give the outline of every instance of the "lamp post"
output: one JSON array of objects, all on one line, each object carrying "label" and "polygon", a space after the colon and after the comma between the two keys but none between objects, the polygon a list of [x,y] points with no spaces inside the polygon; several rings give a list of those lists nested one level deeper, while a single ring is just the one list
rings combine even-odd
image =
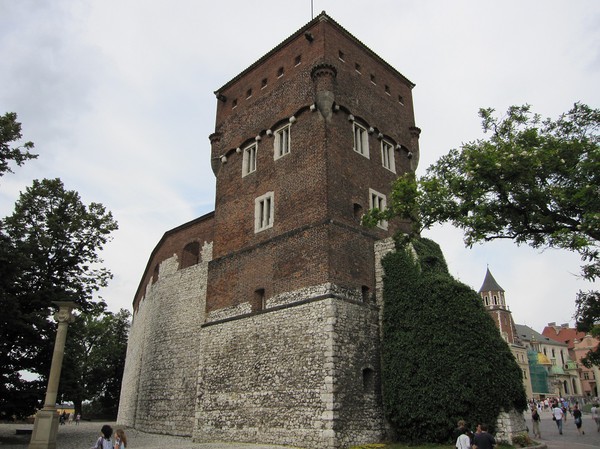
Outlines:
[{"label": "lamp post", "polygon": [[64,301],[52,302],[59,307],[59,311],[55,313],[54,317],[58,324],[50,372],[45,400],[43,409],[38,411],[35,418],[34,428],[28,449],[56,449],[56,437],[58,429],[59,419],[56,408],[56,401],[61,371],[68,326],[74,319],[72,312],[77,306],[74,302]]}]

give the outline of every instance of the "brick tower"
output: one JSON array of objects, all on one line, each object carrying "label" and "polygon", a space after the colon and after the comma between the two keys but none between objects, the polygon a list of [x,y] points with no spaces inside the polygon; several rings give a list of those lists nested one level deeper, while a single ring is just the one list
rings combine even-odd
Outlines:
[{"label": "brick tower", "polygon": [[[314,448],[342,448],[353,444],[380,441],[385,435],[380,382],[380,281],[376,275],[377,244],[409,225],[402,222],[381,223],[372,230],[360,225],[361,214],[372,208],[385,208],[394,179],[417,166],[419,129],[415,126],[411,82],[324,13],[321,14],[215,92],[217,99],[216,128],[211,137],[211,164],[216,177],[215,211],[165,234],[151,257],[134,302],[135,318],[129,345],[118,421],[138,428],[191,436],[197,441],[229,441],[275,443]],[[186,382],[174,382],[155,368],[160,365],[185,373]],[[169,308],[168,317],[155,318],[162,305]],[[196,378],[194,390],[190,392],[189,378]],[[198,314],[188,307],[198,303]]]},{"label": "brick tower", "polygon": [[323,14],[289,38],[217,91],[218,102],[215,133],[211,135],[213,170],[216,176],[215,235],[207,298],[207,313],[251,301],[253,311],[263,309],[273,297],[303,288],[330,283],[354,291],[358,298],[370,298],[374,289],[373,241],[393,234],[398,224],[382,225],[374,230],[367,230],[359,224],[362,213],[372,207],[384,207],[393,179],[416,165],[418,157],[418,130],[415,126],[411,90],[414,85],[327,16]]}]

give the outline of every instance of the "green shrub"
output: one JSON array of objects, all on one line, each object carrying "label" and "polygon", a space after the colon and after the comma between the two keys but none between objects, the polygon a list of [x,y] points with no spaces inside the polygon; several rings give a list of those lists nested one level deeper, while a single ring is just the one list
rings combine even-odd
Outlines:
[{"label": "green shrub", "polygon": [[527,433],[522,433],[515,435],[512,439],[513,445],[515,445],[518,447],[526,447],[534,445],[533,441],[531,439]]},{"label": "green shrub", "polygon": [[385,412],[398,440],[413,443],[427,442],[446,443],[460,418],[473,426],[477,423],[487,423],[492,431],[500,411],[514,409],[521,411],[526,408],[526,396],[522,384],[521,371],[491,318],[484,309],[480,296],[470,288],[451,277],[439,246],[431,240],[421,239],[412,243],[419,260],[414,259],[409,249],[400,248],[384,258],[384,289],[382,374]]}]

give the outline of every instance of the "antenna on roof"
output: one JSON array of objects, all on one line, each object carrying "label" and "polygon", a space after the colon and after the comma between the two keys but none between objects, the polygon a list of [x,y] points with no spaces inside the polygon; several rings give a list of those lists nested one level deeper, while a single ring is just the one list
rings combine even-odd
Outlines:
[{"label": "antenna on roof", "polygon": [[313,4],[314,0],[311,0],[311,20],[314,19]]}]

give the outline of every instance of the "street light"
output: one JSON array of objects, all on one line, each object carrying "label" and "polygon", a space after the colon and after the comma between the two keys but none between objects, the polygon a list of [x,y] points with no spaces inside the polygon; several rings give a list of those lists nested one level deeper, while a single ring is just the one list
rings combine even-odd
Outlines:
[{"label": "street light", "polygon": [[56,401],[61,371],[68,326],[74,319],[72,312],[77,306],[74,302],[64,301],[52,302],[60,309],[55,313],[54,318],[58,323],[52,360],[46,395],[43,409],[38,411],[36,415],[32,437],[28,449],[56,449],[56,437],[58,429],[59,419],[56,408]]}]

